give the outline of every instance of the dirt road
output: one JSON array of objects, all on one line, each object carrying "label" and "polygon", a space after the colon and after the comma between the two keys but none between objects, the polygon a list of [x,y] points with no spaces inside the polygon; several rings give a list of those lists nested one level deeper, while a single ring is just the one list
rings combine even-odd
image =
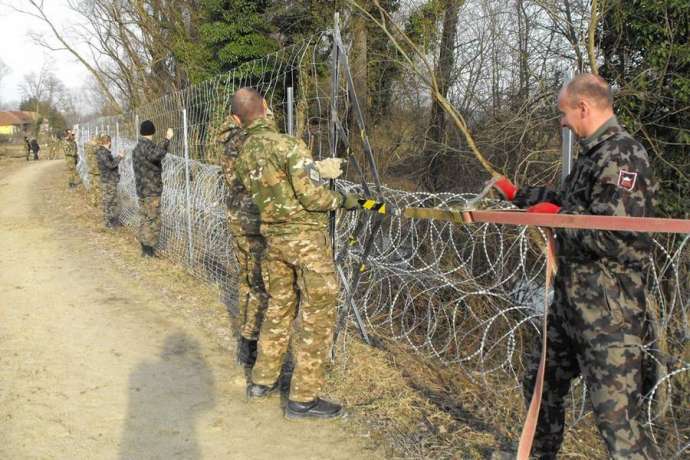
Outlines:
[{"label": "dirt road", "polygon": [[244,377],[227,352],[208,331],[187,320],[161,287],[143,271],[137,272],[137,266],[150,263],[133,256],[131,264],[114,264],[92,239],[70,225],[60,207],[69,205],[55,197],[64,185],[61,161],[30,162],[0,174],[0,459],[172,459],[286,459],[377,458],[382,454],[368,449],[364,441],[345,431],[346,422],[291,422],[283,420],[278,397],[262,403],[246,403],[244,396]]}]

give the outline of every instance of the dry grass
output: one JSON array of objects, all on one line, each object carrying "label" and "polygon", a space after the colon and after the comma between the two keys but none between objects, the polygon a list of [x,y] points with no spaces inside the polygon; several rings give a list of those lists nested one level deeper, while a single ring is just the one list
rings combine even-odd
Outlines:
[{"label": "dry grass", "polygon": [[[480,381],[464,374],[459,366],[444,366],[414,354],[397,343],[384,342],[382,348],[370,348],[357,340],[349,339],[346,356],[341,357],[330,375],[327,390],[352,410],[357,431],[368,431],[374,440],[387,446],[389,455],[396,458],[473,459],[501,458],[499,455],[514,456],[524,416],[524,408],[521,392],[516,383],[502,375]],[[606,458],[604,446],[594,426],[592,416],[588,416],[566,432],[561,458],[577,458],[600,459]]]},{"label": "dry grass", "polygon": [[7,159],[16,159],[21,158],[25,160],[26,158],[26,148],[24,144],[0,144],[0,159],[6,160]]}]

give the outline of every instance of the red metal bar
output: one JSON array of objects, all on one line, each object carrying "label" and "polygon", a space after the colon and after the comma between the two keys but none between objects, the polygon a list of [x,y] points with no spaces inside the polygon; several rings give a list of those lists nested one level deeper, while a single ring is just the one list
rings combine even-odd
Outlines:
[{"label": "red metal bar", "polygon": [[690,233],[690,220],[676,219],[629,217],[593,215],[550,214],[534,213],[529,213],[522,211],[497,211],[483,210],[461,211],[426,208],[404,208],[403,215],[410,218],[443,220],[466,224],[476,222],[516,225],[525,225],[558,228],[571,228],[601,230],[642,232],[665,233]]},{"label": "red metal bar", "polygon": [[491,222],[503,224],[524,225],[531,225],[556,228],[571,228],[643,232],[674,233],[690,233],[690,220],[655,218],[649,218],[614,216],[590,215],[544,214],[508,211],[480,211],[470,211],[473,222]]}]

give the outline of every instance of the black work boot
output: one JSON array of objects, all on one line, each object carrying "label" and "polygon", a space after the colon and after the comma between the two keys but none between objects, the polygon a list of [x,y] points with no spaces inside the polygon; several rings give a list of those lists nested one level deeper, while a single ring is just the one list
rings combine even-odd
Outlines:
[{"label": "black work boot", "polygon": [[142,251],[142,256],[145,257],[154,257],[155,253],[154,252],[154,248],[150,246],[142,244],[141,243]]},{"label": "black work boot", "polygon": [[122,223],[120,221],[118,217],[113,217],[113,218],[109,220],[110,228],[117,228],[122,227]]},{"label": "black work boot", "polygon": [[248,384],[246,392],[247,398],[250,400],[259,400],[264,399],[268,397],[274,393],[278,388],[277,382],[270,386],[251,383]]},{"label": "black work boot", "polygon": [[336,403],[335,403],[317,398],[316,399],[308,402],[299,402],[289,400],[285,410],[285,417],[289,419],[330,419],[337,418],[343,415],[344,413],[342,406]]},{"label": "black work boot", "polygon": [[255,363],[257,355],[257,340],[253,339],[248,339],[244,337],[240,337],[238,344],[237,359],[238,364],[239,364],[246,368],[251,368]]}]

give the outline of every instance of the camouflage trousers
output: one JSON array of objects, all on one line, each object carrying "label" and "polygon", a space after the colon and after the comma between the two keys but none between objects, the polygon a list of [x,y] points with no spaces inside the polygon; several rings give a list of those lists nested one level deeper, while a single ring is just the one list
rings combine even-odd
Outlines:
[{"label": "camouflage trousers", "polygon": [[140,243],[147,246],[156,247],[159,241],[161,229],[160,210],[161,196],[153,196],[149,197],[138,197],[140,220],[138,235]]},{"label": "camouflage trousers", "polygon": [[70,156],[65,156],[66,169],[68,178],[68,185],[72,187],[80,184],[81,180],[77,171],[77,158]]},{"label": "camouflage trousers", "polygon": [[101,182],[102,200],[102,204],[104,217],[104,221],[106,225],[112,222],[119,217],[119,207],[117,191],[117,182]]},{"label": "camouflage trousers", "polygon": [[[325,378],[325,368],[332,342],[338,290],[332,253],[325,230],[285,236],[271,236],[266,239],[268,247],[263,269],[269,296],[268,307],[261,326],[257,360],[252,373],[252,381],[257,384],[270,385],[277,381],[291,337],[291,325],[294,329],[291,346],[295,362],[289,397],[293,401],[305,402],[315,399],[322,388]],[[293,325],[298,307],[299,298],[299,309],[296,320]]]},{"label": "camouflage trousers", "polygon": [[100,175],[94,175],[90,173],[90,186],[87,193],[89,201],[92,206],[97,208],[101,206],[102,200],[102,195]]},{"label": "camouflage trousers", "polygon": [[238,235],[233,236],[235,255],[239,266],[238,281],[239,312],[240,326],[240,335],[247,339],[254,340],[258,339],[260,324],[268,304],[268,297],[262,277],[262,261],[266,246],[265,239],[260,235]]},{"label": "camouflage trousers", "polygon": [[[549,311],[548,344],[542,403],[532,454],[541,459],[555,459],[563,439],[565,416],[565,401],[573,379],[581,375],[587,386],[598,428],[603,437],[611,458],[632,460],[656,458],[652,444],[642,430],[640,421],[641,409],[642,338],[645,326],[645,289],[641,273],[601,262],[594,262],[588,265],[570,265],[561,262],[554,284],[554,299]],[[541,338],[537,336],[527,360],[527,372],[523,387],[526,400],[528,405],[534,388],[541,350]]]}]

